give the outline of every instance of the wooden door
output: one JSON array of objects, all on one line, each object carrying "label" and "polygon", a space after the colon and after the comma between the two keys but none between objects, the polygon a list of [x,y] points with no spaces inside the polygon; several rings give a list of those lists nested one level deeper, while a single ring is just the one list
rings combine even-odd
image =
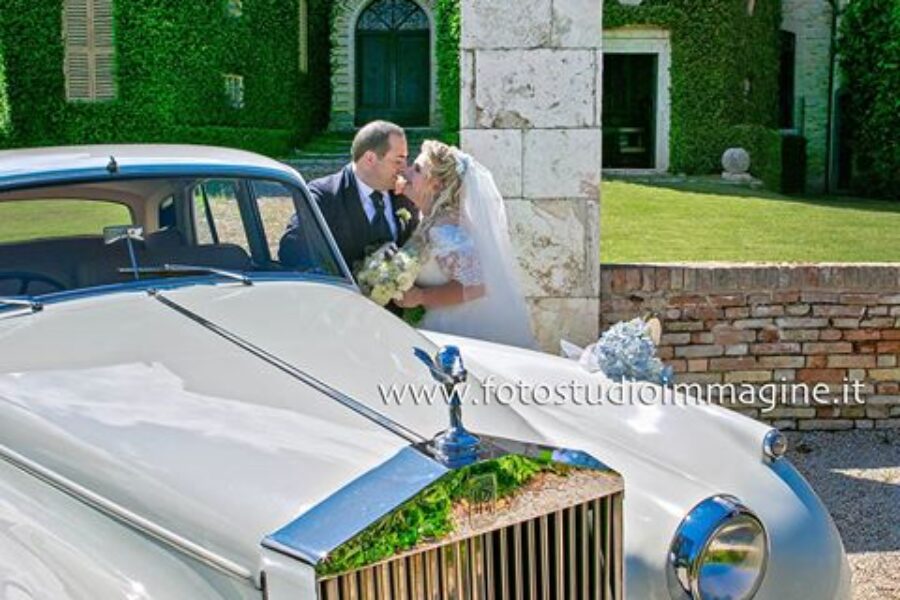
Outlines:
[{"label": "wooden door", "polygon": [[427,17],[420,7],[410,0],[377,0],[360,15],[356,31],[356,120],[358,126],[375,119],[386,119],[404,126],[429,126],[430,104],[430,35]]}]

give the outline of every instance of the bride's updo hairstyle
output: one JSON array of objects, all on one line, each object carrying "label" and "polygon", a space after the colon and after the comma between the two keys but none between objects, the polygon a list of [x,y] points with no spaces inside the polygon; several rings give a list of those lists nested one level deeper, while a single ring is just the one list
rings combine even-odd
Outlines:
[{"label": "bride's updo hairstyle", "polygon": [[429,167],[428,178],[439,183],[437,195],[432,205],[431,212],[426,218],[437,217],[442,214],[454,213],[458,211],[460,199],[461,184],[459,150],[454,147],[435,140],[427,140],[422,144],[421,151],[425,156]]}]

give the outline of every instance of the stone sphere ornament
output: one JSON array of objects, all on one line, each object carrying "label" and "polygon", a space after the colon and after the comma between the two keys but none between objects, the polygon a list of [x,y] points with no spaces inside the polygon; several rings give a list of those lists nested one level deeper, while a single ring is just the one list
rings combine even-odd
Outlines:
[{"label": "stone sphere ornament", "polygon": [[751,159],[749,153],[743,148],[730,148],[724,152],[722,159],[722,165],[725,172],[732,175],[743,175],[748,173],[751,163]]}]

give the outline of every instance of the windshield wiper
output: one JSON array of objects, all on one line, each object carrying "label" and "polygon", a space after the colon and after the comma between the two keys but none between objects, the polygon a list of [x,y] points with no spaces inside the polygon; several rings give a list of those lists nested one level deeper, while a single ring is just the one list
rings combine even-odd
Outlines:
[{"label": "windshield wiper", "polygon": [[166,264],[159,266],[146,266],[135,269],[128,267],[122,267],[117,270],[121,273],[131,273],[136,272],[140,274],[183,273],[206,273],[218,275],[238,281],[245,285],[249,286],[253,285],[252,279],[243,273],[209,266],[197,265],[171,264]]},{"label": "windshield wiper", "polygon": [[32,313],[38,312],[43,309],[43,303],[40,302],[29,296],[19,297],[0,297],[0,305],[21,306],[27,307],[31,309]]}]

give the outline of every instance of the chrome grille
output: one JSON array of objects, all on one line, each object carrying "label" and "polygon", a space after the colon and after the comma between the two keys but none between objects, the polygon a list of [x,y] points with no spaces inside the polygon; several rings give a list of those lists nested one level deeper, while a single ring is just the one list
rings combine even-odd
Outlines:
[{"label": "chrome grille", "polygon": [[619,600],[623,597],[622,580],[622,530],[621,494],[618,493],[434,547],[425,547],[372,566],[319,581],[319,599],[326,600]]}]

